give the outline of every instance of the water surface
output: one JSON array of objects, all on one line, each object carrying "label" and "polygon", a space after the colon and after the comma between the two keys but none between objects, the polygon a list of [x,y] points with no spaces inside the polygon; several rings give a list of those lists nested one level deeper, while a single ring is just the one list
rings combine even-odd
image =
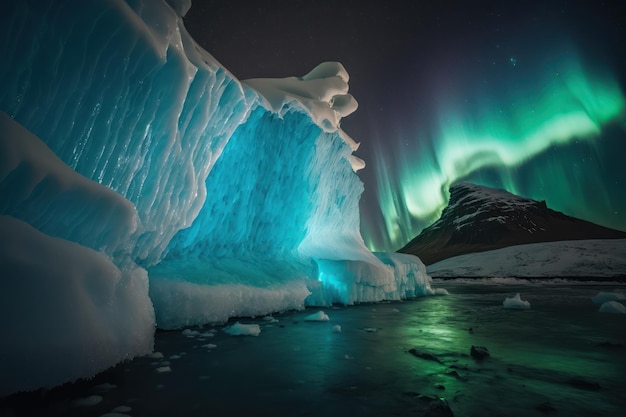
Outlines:
[{"label": "water surface", "polygon": [[[538,416],[554,414],[569,416],[613,416],[625,414],[624,377],[626,373],[626,315],[603,314],[591,299],[597,292],[621,289],[616,285],[532,284],[501,285],[468,284],[449,281],[438,284],[451,292],[448,296],[427,297],[401,302],[368,304],[322,309],[331,317],[329,322],[306,322],[304,317],[321,309],[273,315],[277,322],[258,319],[239,319],[243,323],[259,323],[263,332],[257,337],[227,335],[220,326],[195,329],[199,334],[187,335],[180,331],[157,332],[155,350],[164,356],[137,358],[100,374],[94,378],[48,391],[13,396],[0,401],[0,415],[101,416],[123,405],[123,414],[134,416],[178,416],[271,415],[276,416],[423,415],[437,398],[446,401],[456,416]],[[501,307],[504,298],[518,293],[532,304],[530,310],[508,310]],[[479,362],[469,354],[472,345],[486,347],[491,356]],[[77,400],[91,398],[95,405],[78,405]],[[332,328],[341,325],[341,333]],[[419,356],[409,353],[412,348]]]}]

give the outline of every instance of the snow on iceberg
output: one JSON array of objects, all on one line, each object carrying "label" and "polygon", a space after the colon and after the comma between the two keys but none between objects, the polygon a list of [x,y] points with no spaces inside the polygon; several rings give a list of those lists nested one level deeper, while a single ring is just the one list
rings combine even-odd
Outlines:
[{"label": "snow on iceberg", "polygon": [[529,309],[530,307],[530,303],[526,300],[522,300],[519,293],[517,293],[512,297],[506,297],[503,303],[503,307],[507,309]]},{"label": "snow on iceberg", "polygon": [[[365,164],[353,154],[359,145],[340,128],[340,120],[358,108],[348,90],[348,73],[339,62],[323,63],[302,77],[238,81],[188,35],[181,16],[189,9],[189,1],[142,0],[28,0],[6,4],[0,18],[0,53],[10,65],[0,66],[0,213],[4,230],[0,255],[2,271],[20,271],[2,277],[3,314],[21,319],[1,326],[5,335],[14,335],[16,342],[2,348],[14,362],[1,364],[0,375],[13,375],[20,363],[23,378],[3,378],[3,392],[38,388],[88,376],[117,362],[151,352],[155,319],[160,328],[174,328],[225,321],[234,316],[258,316],[272,312],[340,302],[347,304],[432,294],[431,281],[419,259],[410,255],[370,253],[360,236],[358,203],[364,187],[356,174]],[[41,343],[62,323],[67,326],[55,336],[64,342],[39,354],[19,349],[24,329],[42,335],[31,340]],[[50,289],[55,299],[29,293],[28,288]],[[69,318],[69,305],[77,305],[77,314]]]},{"label": "snow on iceberg", "polygon": [[4,340],[0,345],[0,396],[16,391],[24,391],[53,386],[82,377],[92,376],[122,360],[145,354],[153,349],[154,313],[148,294],[148,278],[145,270],[141,268],[120,270],[103,254],[70,241],[46,235],[24,222],[13,217],[1,215],[0,221],[0,268],[2,275],[0,282],[0,314],[3,318],[1,328]]}]

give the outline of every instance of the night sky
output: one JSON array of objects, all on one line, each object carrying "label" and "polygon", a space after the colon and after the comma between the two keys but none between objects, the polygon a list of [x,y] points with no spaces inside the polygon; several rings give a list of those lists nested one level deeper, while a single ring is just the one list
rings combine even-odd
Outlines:
[{"label": "night sky", "polygon": [[447,1],[306,1],[292,0],[246,1],[237,0],[195,1],[184,21],[193,38],[238,78],[302,76],[323,61],[341,61],[350,75],[350,91],[359,103],[359,109],[342,121],[342,129],[362,145],[356,153],[368,165],[358,173],[366,188],[361,201],[362,235],[372,250],[396,250],[437,219],[447,200],[447,188],[454,182],[464,180],[501,188],[529,198],[544,200],[554,210],[626,231],[626,171],[623,160],[626,153],[626,46],[626,17],[622,1],[453,2]]}]

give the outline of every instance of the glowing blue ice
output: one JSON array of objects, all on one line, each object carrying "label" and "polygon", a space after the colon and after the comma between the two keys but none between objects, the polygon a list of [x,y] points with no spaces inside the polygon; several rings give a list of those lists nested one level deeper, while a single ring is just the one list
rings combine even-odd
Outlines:
[{"label": "glowing blue ice", "polygon": [[[0,53],[7,64],[0,67],[0,123],[0,226],[5,230],[28,230],[27,242],[15,232],[0,236],[0,269],[9,275],[3,276],[0,316],[20,319],[27,310],[33,319],[41,304],[11,283],[30,270],[28,289],[46,281],[50,305],[44,332],[34,319],[27,323],[32,334],[54,333],[68,344],[49,347],[58,369],[53,376],[44,376],[47,366],[32,365],[29,356],[19,357],[19,349],[0,351],[0,356],[11,356],[13,366],[0,372],[12,385],[0,386],[0,392],[33,388],[91,374],[124,359],[151,351],[154,324],[166,328],[226,320],[233,316],[257,315],[312,305],[393,299],[430,293],[430,281],[420,260],[409,255],[373,254],[365,246],[360,234],[358,203],[363,187],[356,173],[365,164],[352,153],[359,147],[339,126],[339,121],[358,107],[348,90],[348,74],[340,63],[323,63],[304,77],[240,82],[189,37],[179,16],[189,7],[186,1],[141,0],[31,1],[6,4],[0,19]],[[70,325],[50,312],[69,305],[79,305]],[[77,287],[55,292],[55,277],[61,275]],[[8,339],[19,339],[20,325],[0,329]],[[106,357],[88,348],[97,340]],[[131,311],[135,321],[119,320],[124,311]],[[94,275],[90,265],[107,265]],[[72,274],[62,274],[52,265],[60,265]],[[78,356],[83,367],[68,366]],[[98,287],[113,288],[103,297]],[[47,250],[46,256],[28,248]],[[107,328],[107,338],[97,334]]]}]

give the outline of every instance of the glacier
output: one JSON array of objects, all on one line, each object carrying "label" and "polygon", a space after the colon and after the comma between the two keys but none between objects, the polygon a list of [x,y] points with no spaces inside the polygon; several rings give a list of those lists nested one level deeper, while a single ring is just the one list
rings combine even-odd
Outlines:
[{"label": "glacier", "polygon": [[358,202],[364,187],[356,174],[366,164],[354,154],[359,145],[340,126],[341,118],[357,110],[357,102],[348,92],[349,74],[339,62],[324,62],[302,77],[238,80],[188,35],[181,18],[190,7],[190,1],[138,0],[28,0],[6,4],[0,19],[0,51],[6,64],[0,67],[0,308],[5,342],[0,347],[0,395],[52,386],[93,375],[119,362],[152,352],[155,328],[170,329],[227,321],[231,317],[252,316],[305,307],[400,299],[434,293],[423,263],[412,255],[369,252],[360,234]]}]

